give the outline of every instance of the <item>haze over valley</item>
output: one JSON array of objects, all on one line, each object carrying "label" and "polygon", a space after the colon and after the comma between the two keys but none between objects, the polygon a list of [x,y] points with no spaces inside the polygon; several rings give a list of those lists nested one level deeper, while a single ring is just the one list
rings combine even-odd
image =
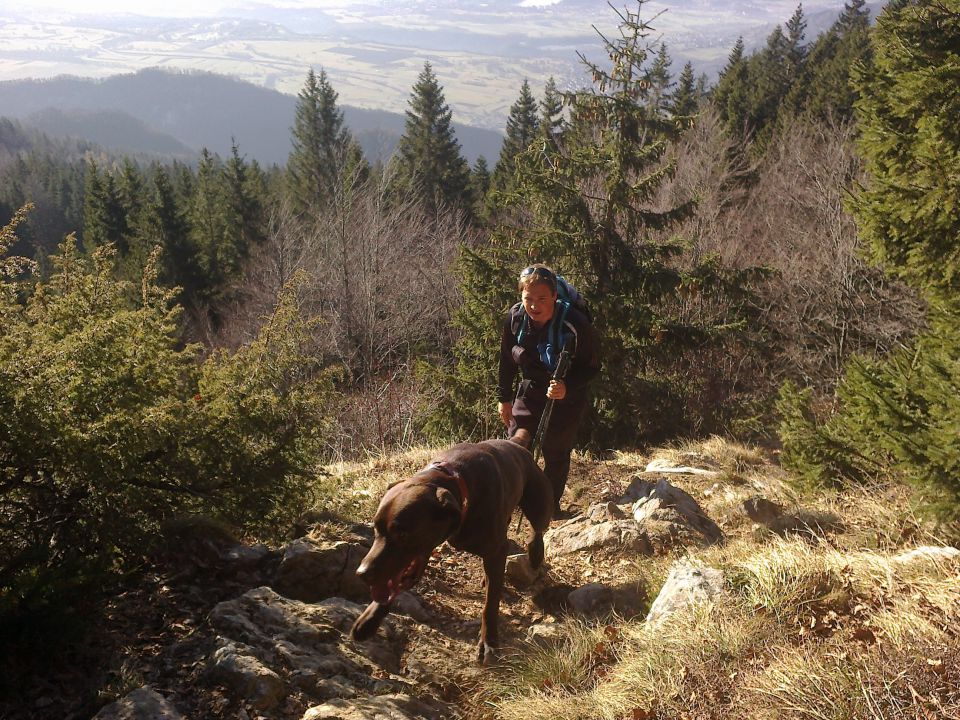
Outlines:
[{"label": "haze over valley", "polygon": [[[582,68],[576,52],[595,53],[601,45],[595,31],[614,33],[618,17],[605,0],[492,0],[488,2],[421,0],[358,3],[339,0],[261,3],[139,2],[137,14],[122,11],[128,4],[103,0],[82,5],[51,0],[25,7],[4,2],[0,8],[0,81],[47,78],[65,75],[100,78],[155,67],[174,70],[201,70],[232,76],[293,96],[302,86],[308,67],[326,70],[343,105],[402,113],[424,61],[431,61],[457,122],[500,131],[524,77],[538,94],[549,76],[554,76],[562,89],[582,83]],[[721,68],[736,38],[743,34],[748,48],[758,46],[776,24],[784,22],[797,6],[793,0],[680,0],[644,4],[657,32],[668,45],[675,74],[687,60],[712,77]],[[804,3],[810,38],[829,24],[843,4],[840,0],[815,0]],[[0,107],[0,114],[11,114],[11,108]]]}]

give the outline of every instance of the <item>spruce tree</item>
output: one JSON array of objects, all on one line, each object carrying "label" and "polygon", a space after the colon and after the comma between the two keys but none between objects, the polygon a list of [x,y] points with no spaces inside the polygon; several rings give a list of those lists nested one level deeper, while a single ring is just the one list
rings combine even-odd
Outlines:
[{"label": "spruce tree", "polygon": [[203,269],[202,284],[193,300],[208,303],[214,299],[215,288],[223,286],[227,276],[226,267],[221,263],[222,259],[232,257],[233,251],[224,246],[227,241],[225,210],[225,201],[221,179],[221,160],[203,147],[197,169],[188,215],[191,238],[191,244],[195,247]]},{"label": "spruce tree", "polygon": [[126,246],[118,255],[119,276],[140,281],[143,270],[148,261],[150,254],[157,243],[150,231],[147,182],[141,170],[129,159],[125,159],[118,183],[118,190],[120,201],[126,215],[126,221],[129,231]]},{"label": "spruce tree", "polygon": [[800,3],[786,26],[787,51],[786,55],[789,69],[794,72],[798,71],[806,56],[807,47],[803,44],[807,23]]},{"label": "spruce tree", "polygon": [[543,98],[539,106],[540,110],[539,125],[541,132],[555,142],[562,134],[565,123],[563,115],[563,97],[556,85],[555,79],[551,76],[545,85]]},{"label": "spruce tree", "polygon": [[416,193],[430,210],[434,210],[442,205],[462,207],[469,210],[471,203],[469,192],[469,167],[462,154],[452,126],[452,112],[446,103],[443,92],[429,62],[426,62],[412,91],[406,116],[405,130],[398,143],[395,158],[397,165],[397,181],[400,186]]},{"label": "spruce tree", "polygon": [[539,121],[537,113],[537,102],[530,90],[529,82],[525,79],[522,84],[519,97],[511,107],[505,130],[505,137],[497,164],[495,167],[491,182],[494,189],[506,191],[512,184],[512,179],[516,169],[515,160],[518,154],[524,151],[537,134],[539,129]]},{"label": "spruce tree", "polygon": [[924,292],[930,307],[929,328],[910,345],[881,360],[855,359],[837,391],[838,412],[822,421],[810,411],[809,395],[785,389],[781,399],[785,463],[810,482],[840,484],[894,474],[913,483],[954,537],[960,537],[960,393],[960,193],[960,138],[956,131],[956,119],[960,114],[960,12],[946,3],[891,2],[880,15],[873,37],[873,63],[857,72],[859,144],[869,178],[852,203],[858,228],[873,257],[886,271]]},{"label": "spruce tree", "polygon": [[860,65],[869,65],[872,57],[869,33],[869,10],[865,9],[865,0],[855,0],[845,4],[844,11],[828,31],[820,36],[811,48],[807,61],[809,81],[805,85],[802,100],[793,103],[805,114],[816,119],[846,121],[852,119],[854,105],[858,96],[852,77],[853,70]]},{"label": "spruce tree", "polygon": [[748,118],[748,74],[747,61],[744,55],[745,45],[742,37],[739,37],[729,55],[727,64],[721,72],[713,94],[713,103],[728,132],[737,137],[743,137],[746,133]]},{"label": "spruce tree", "polygon": [[790,40],[784,33],[782,27],[778,25],[768,37],[766,46],[762,51],[753,55],[748,62],[748,80],[750,87],[746,122],[746,126],[751,134],[757,135],[772,127],[777,119],[782,101],[786,95],[793,80],[791,54],[794,50]]},{"label": "spruce tree", "polygon": [[149,224],[152,236],[157,240],[163,249],[161,279],[168,287],[180,287],[180,300],[191,300],[197,297],[198,293],[204,282],[202,262],[197,249],[191,239],[188,224],[181,200],[179,200],[165,168],[158,167],[153,178],[154,192],[149,204]]},{"label": "spruce tree", "polygon": [[960,45],[960,10],[950,10],[948,4],[911,3],[894,13],[889,9],[880,17],[874,39],[874,60],[871,67],[861,66],[857,81],[860,98],[856,108],[860,123],[860,146],[871,180],[859,195],[855,207],[860,234],[869,241],[872,258],[892,274],[939,297],[957,298],[960,294],[960,139],[956,131],[960,110],[960,68],[957,49]]},{"label": "spruce tree", "polygon": [[287,164],[289,189],[296,208],[299,212],[316,214],[326,206],[336,191],[353,145],[352,139],[344,124],[343,113],[337,105],[338,94],[331,85],[325,72],[322,68],[318,77],[311,68],[308,73],[305,84],[298,97],[292,134],[292,149]]},{"label": "spruce tree", "polygon": [[866,6],[866,0],[847,0],[844,4],[844,8],[840,16],[831,29],[841,36],[857,32],[869,26],[869,21],[870,11]]},{"label": "spruce tree", "polygon": [[684,66],[678,79],[676,89],[671,95],[669,101],[669,111],[671,116],[676,119],[689,118],[697,113],[700,100],[700,94],[697,88],[697,82],[694,77],[694,73],[692,63],[688,61]]},{"label": "spruce tree", "polygon": [[491,187],[491,174],[485,156],[479,156],[470,173],[470,183],[469,188],[471,197],[475,199],[474,214],[478,217],[484,217],[487,213],[485,202]]},{"label": "spruce tree", "polygon": [[127,212],[119,189],[113,174],[108,170],[100,171],[95,162],[90,161],[87,167],[85,179],[83,243],[88,252],[99,246],[113,244],[121,254],[126,253],[129,246],[130,231]]},{"label": "spruce tree", "polygon": [[606,443],[669,435],[687,424],[677,378],[664,371],[664,360],[709,344],[710,330],[686,324],[670,309],[679,287],[685,283],[720,286],[719,273],[698,265],[687,276],[672,264],[680,246],[665,240],[662,232],[690,213],[692,202],[653,208],[651,199],[673,169],[665,154],[669,142],[679,134],[675,123],[659,115],[651,103],[647,42],[651,29],[640,17],[641,1],[635,11],[622,13],[619,39],[604,44],[613,66],[608,69],[581,57],[594,81],[594,88],[569,95],[573,120],[556,153],[546,153],[542,144],[532,144],[518,159],[517,187],[509,198],[516,211],[513,224],[499,228],[485,247],[463,249],[456,271],[465,297],[453,320],[459,331],[455,366],[443,377],[447,393],[433,429],[465,435],[491,431],[496,425],[493,389],[500,326],[505,309],[516,300],[516,272],[531,261],[544,261],[558,270],[590,300],[595,323],[603,344],[603,371],[595,386],[595,414],[585,426]]},{"label": "spruce tree", "polygon": [[[240,155],[238,145],[234,139],[231,146],[231,156],[224,165],[222,172],[225,199],[226,231],[236,249],[236,253],[239,258],[245,257],[252,247],[264,241],[266,221],[263,204],[264,198],[264,182],[258,166],[249,163]],[[232,267],[231,273],[240,269],[236,262]]]},{"label": "spruce tree", "polygon": [[666,114],[668,107],[668,101],[673,84],[670,69],[672,62],[665,43],[660,43],[659,49],[655,58],[647,72],[647,80],[649,84],[648,102],[652,110],[658,114]]}]

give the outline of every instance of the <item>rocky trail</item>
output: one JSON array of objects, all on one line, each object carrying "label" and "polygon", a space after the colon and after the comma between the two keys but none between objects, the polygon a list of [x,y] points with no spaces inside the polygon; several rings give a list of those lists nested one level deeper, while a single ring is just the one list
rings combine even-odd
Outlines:
[{"label": "rocky trail", "polygon": [[[477,691],[483,669],[474,662],[483,592],[481,560],[443,545],[435,552],[421,583],[401,597],[373,640],[351,643],[348,630],[370,596],[353,574],[371,541],[368,525],[315,524],[307,534],[278,549],[233,543],[222,537],[191,533],[178,546],[169,572],[147,574],[137,587],[117,596],[103,622],[100,643],[117,659],[99,685],[118,698],[98,711],[97,720],[211,718],[319,720],[323,718],[481,718],[486,712]],[[529,527],[513,521],[510,532],[517,556],[509,559],[500,620],[503,659],[535,643],[562,639],[567,617],[590,621],[648,615],[648,622],[661,621],[679,605],[706,600],[722,590],[723,578],[680,557],[690,549],[722,542],[727,532],[744,532],[763,524],[775,533],[808,529],[811,518],[786,513],[775,499],[783,490],[768,475],[733,472],[707,456],[655,460],[626,455],[617,461],[575,460],[565,501],[569,518],[554,522],[546,537],[547,567],[533,574],[521,553]],[[26,715],[9,714],[2,717],[65,718],[90,717],[77,708],[103,702],[70,694],[77,680],[64,674],[61,683],[35,689]],[[638,570],[653,557],[668,559],[669,578],[655,599]]]}]

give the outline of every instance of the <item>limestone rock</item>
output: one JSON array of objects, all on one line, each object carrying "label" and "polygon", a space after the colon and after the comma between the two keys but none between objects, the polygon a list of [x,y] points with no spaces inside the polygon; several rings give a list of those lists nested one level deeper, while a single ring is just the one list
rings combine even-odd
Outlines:
[{"label": "limestone rock", "polygon": [[133,691],[121,699],[104,707],[94,716],[93,720],[182,720],[183,717],[170,702],[153,690],[145,686]]},{"label": "limestone rock", "polygon": [[589,550],[605,550],[644,555],[653,555],[653,549],[649,539],[633,520],[613,520],[594,523],[585,517],[578,517],[556,528],[550,529],[545,535],[546,555],[553,557]]},{"label": "limestone rock", "polygon": [[318,700],[375,692],[379,693],[403,691],[408,685],[398,677],[403,640],[396,616],[388,616],[376,635],[365,643],[353,643],[348,640],[349,629],[364,607],[342,598],[334,598],[312,605],[283,597],[269,588],[262,587],[247,592],[237,599],[219,603],[210,613],[210,624],[229,642],[244,645],[243,654],[256,659],[265,667],[284,674],[288,682]]},{"label": "limestone rock", "polygon": [[288,693],[283,680],[273,671],[263,665],[254,655],[254,649],[239,643],[222,641],[221,646],[211,657],[208,671],[211,677],[249,700],[255,709],[264,710],[275,708]]},{"label": "limestone rock", "polygon": [[633,500],[632,514],[637,524],[645,528],[656,545],[669,546],[678,542],[691,540],[711,544],[722,540],[722,531],[703,511],[697,503],[688,493],[672,485],[664,478],[653,482],[637,477],[626,490],[626,497]]},{"label": "limestone rock", "polygon": [[307,539],[299,539],[289,544],[284,550],[282,559],[271,584],[275,590],[286,597],[307,602],[315,602],[334,596],[351,598],[358,600],[368,598],[368,587],[354,574],[369,548],[361,544],[343,541],[319,544]]},{"label": "limestone rock", "polygon": [[688,560],[681,560],[672,567],[667,579],[651,607],[646,619],[648,624],[657,625],[662,623],[679,610],[710,602],[724,594],[725,590],[723,573],[719,570],[697,564]]},{"label": "limestone rock", "polygon": [[899,554],[891,558],[891,565],[906,567],[922,563],[945,563],[960,560],[960,550],[950,546],[921,546]]},{"label": "limestone rock", "polygon": [[361,699],[347,700],[333,700],[322,705],[310,708],[301,720],[440,720],[455,717],[451,708],[427,703],[407,695],[399,694],[392,694]]},{"label": "limestone rock", "polygon": [[606,520],[620,520],[628,518],[629,514],[621,507],[614,502],[611,501],[603,503],[596,503],[590,506],[584,515],[593,522],[602,522]]},{"label": "limestone rock", "polygon": [[426,623],[433,619],[431,612],[425,608],[417,595],[408,591],[405,591],[398,594],[393,603],[392,607],[392,611],[406,615],[421,623]]},{"label": "limestone rock", "polygon": [[508,556],[506,561],[505,572],[506,577],[516,588],[525,588],[530,586],[536,580],[539,575],[539,570],[535,570],[531,565],[527,553],[521,553]]},{"label": "limestone rock", "polygon": [[560,639],[565,635],[561,624],[556,622],[540,622],[529,627],[526,633],[527,642],[547,644]]}]

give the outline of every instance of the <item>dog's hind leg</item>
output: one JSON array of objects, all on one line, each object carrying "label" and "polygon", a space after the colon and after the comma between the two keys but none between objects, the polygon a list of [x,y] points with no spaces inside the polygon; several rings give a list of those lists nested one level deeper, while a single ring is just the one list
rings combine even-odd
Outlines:
[{"label": "dog's hind leg", "polygon": [[482,616],[477,661],[484,665],[488,665],[495,661],[498,642],[498,615],[504,580],[507,546],[504,542],[501,547],[492,554],[483,557],[486,590]]}]

